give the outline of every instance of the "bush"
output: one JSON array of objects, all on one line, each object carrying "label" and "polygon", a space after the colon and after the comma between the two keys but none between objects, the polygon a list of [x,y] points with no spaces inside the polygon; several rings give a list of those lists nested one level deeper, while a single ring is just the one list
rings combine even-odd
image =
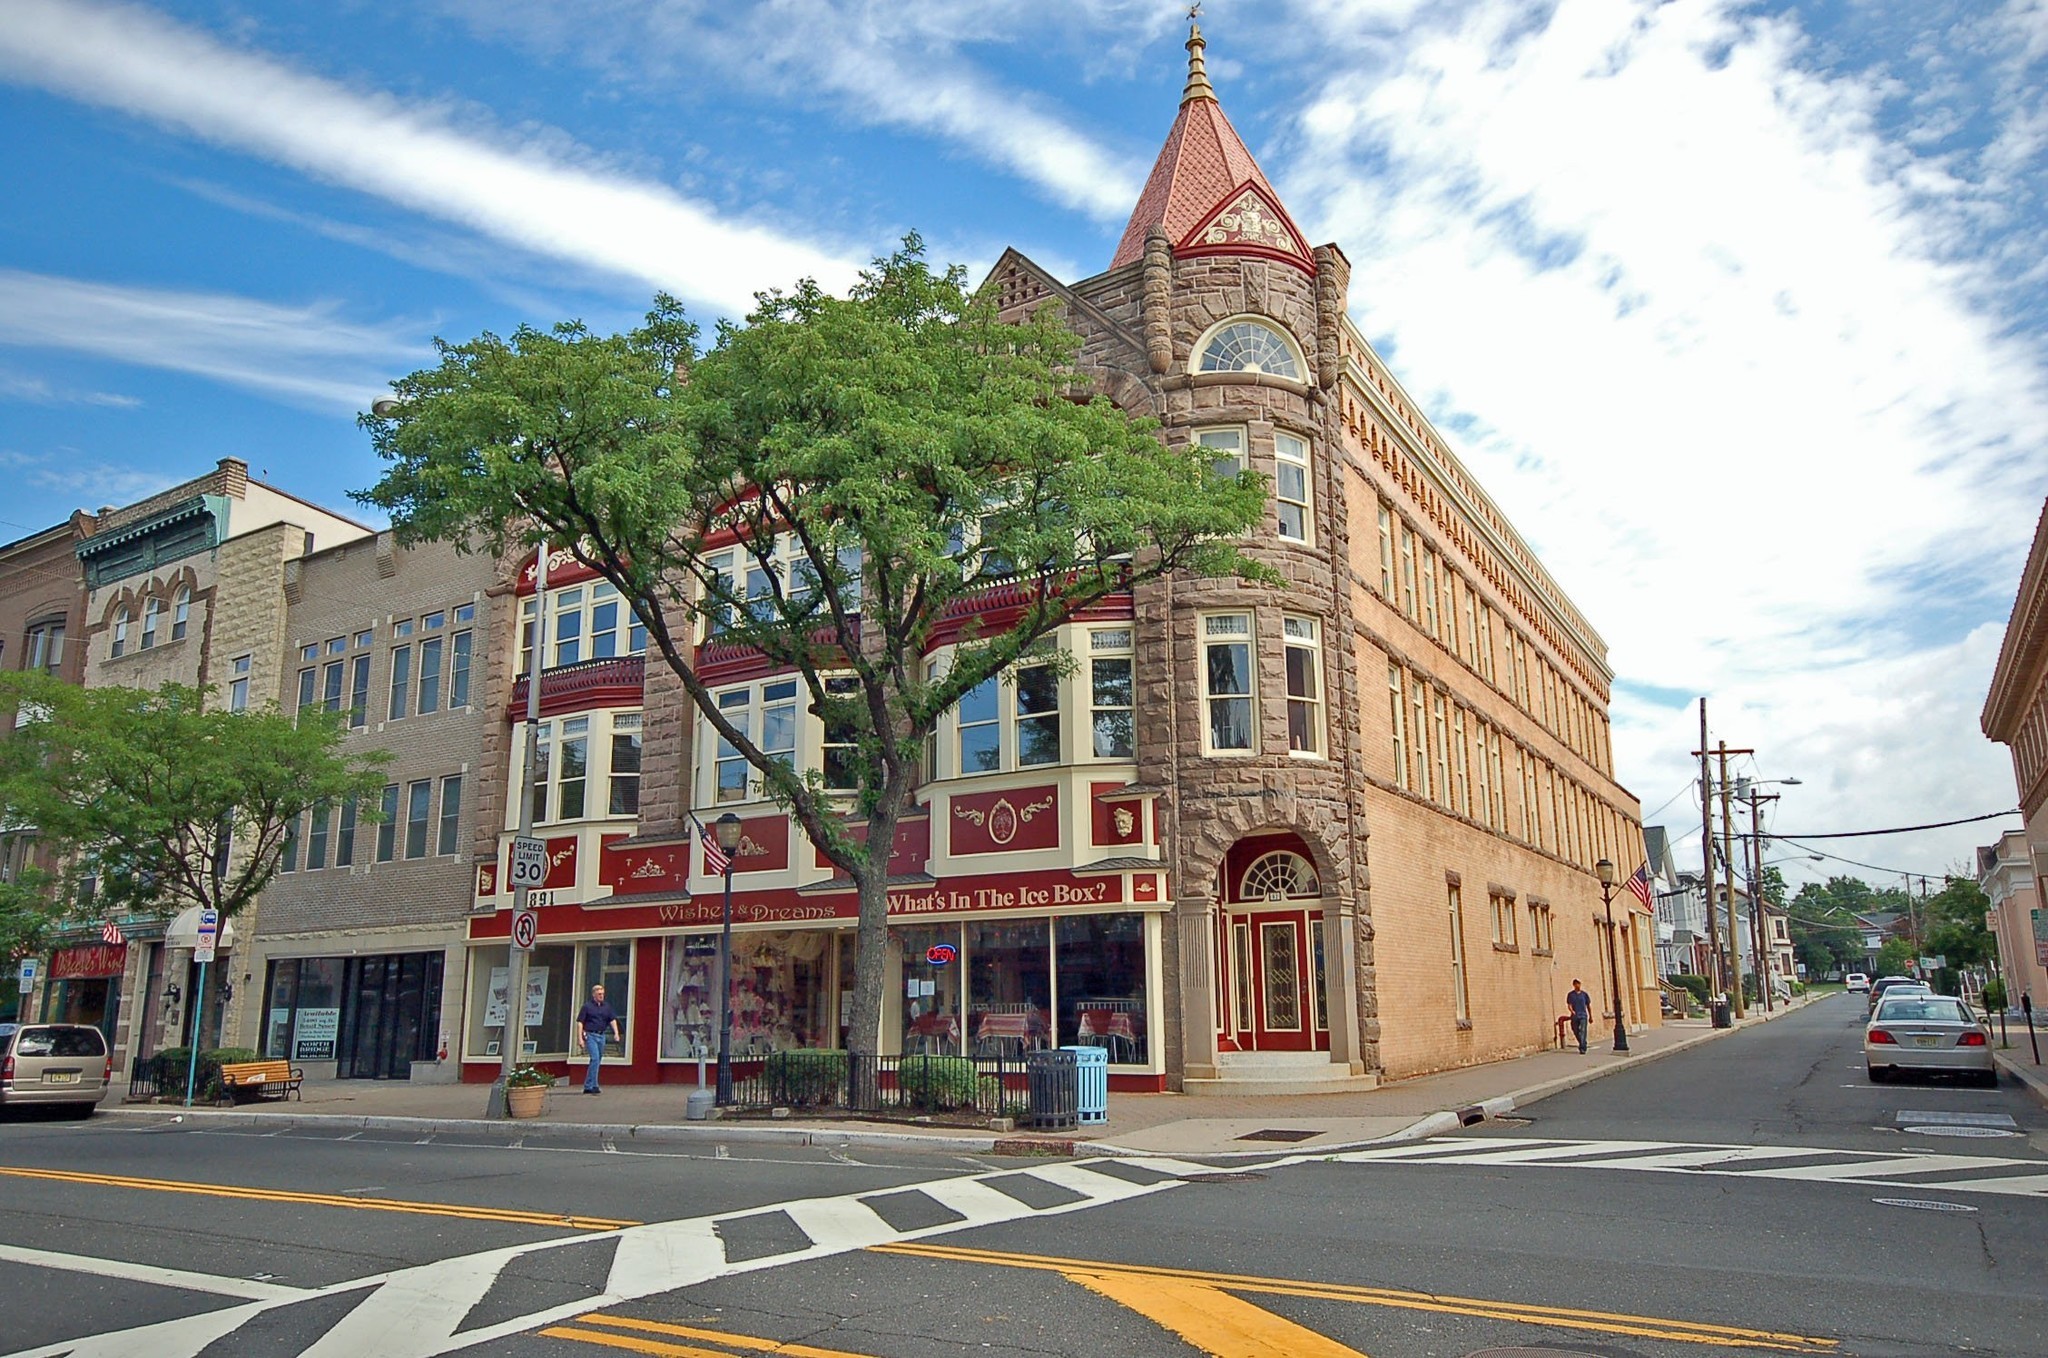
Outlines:
[{"label": "bush", "polygon": [[1710,990],[1708,979],[1700,974],[1678,973],[1667,978],[1671,983],[1684,989],[1691,994],[1695,1002],[1703,1007],[1707,1004]]},{"label": "bush", "polygon": [[920,1055],[902,1057],[898,1072],[899,1091],[904,1104],[932,1110],[947,1110],[974,1105],[979,1086],[979,1079],[973,1061],[963,1057]]},{"label": "bush", "polygon": [[2007,1007],[2007,994],[2004,982],[1998,978],[1993,978],[1985,982],[1982,994],[1983,1007],[1992,1013],[2003,1012]]},{"label": "bush", "polygon": [[771,1103],[777,1106],[810,1107],[835,1105],[842,1102],[848,1067],[847,1052],[835,1049],[799,1049],[774,1052],[764,1061],[763,1074]]},{"label": "bush", "polygon": [[[263,1059],[256,1050],[244,1048],[201,1049],[193,1076],[194,1100],[217,1101],[227,1096],[227,1092],[220,1082],[219,1074],[221,1065],[259,1061]],[[160,1097],[172,1097],[182,1102],[191,1061],[191,1050],[188,1046],[163,1049],[152,1059],[156,1067],[156,1084]]]}]

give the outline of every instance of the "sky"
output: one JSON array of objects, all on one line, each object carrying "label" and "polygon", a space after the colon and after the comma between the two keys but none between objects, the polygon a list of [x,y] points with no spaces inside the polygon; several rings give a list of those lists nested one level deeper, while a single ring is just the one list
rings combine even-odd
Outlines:
[{"label": "sky", "polygon": [[[1793,836],[1916,825],[2006,811],[2017,803],[2010,762],[1977,722],[2048,479],[2048,0],[1552,0],[1210,0],[1202,19],[1218,96],[1297,222],[1352,260],[1351,316],[1608,643],[1617,775],[1698,864],[1698,699],[1737,774],[1774,782],[1766,822]],[[754,292],[811,277],[838,288],[910,230],[978,275],[1012,244],[1069,281],[1102,271],[1173,117],[1185,71],[1185,8],[1156,0],[582,0],[330,0],[327,4],[9,0],[0,5],[0,141],[9,153],[0,249],[0,540],[182,481],[232,454],[279,487],[376,521],[348,499],[381,470],[354,419],[393,377],[431,361],[431,343],[577,317],[600,331],[630,327],[664,289],[704,321],[743,314]],[[1957,869],[2017,817],[1902,835],[1770,847],[1793,883],[1846,872],[1880,884]]]}]

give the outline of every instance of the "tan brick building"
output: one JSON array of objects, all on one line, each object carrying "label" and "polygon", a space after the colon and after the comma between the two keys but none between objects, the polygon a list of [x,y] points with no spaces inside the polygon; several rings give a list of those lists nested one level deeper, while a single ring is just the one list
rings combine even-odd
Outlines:
[{"label": "tan brick building", "polygon": [[2048,1005],[2048,507],[2044,507],[2023,572],[1980,720],[1986,737],[2009,747],[2024,825],[2023,832],[2005,834],[1996,845],[1980,850],[1980,883],[1991,896],[2002,969],[2016,1005],[2022,993],[2030,993],[2037,1010]]},{"label": "tan brick building", "polygon": [[[93,531],[74,547],[87,590],[80,639],[86,685],[152,688],[173,681],[212,690],[210,701],[223,706],[271,700],[278,691],[285,645],[285,581],[301,557],[330,546],[365,539],[371,529],[250,478],[245,462],[226,457],[211,472],[123,509],[100,511]],[[100,947],[96,920],[52,952],[45,1016],[101,1024],[111,1031],[117,1067],[125,1070],[133,1057],[183,1042],[193,1026],[188,1006],[200,992],[190,954],[195,937],[172,922],[137,918],[117,921],[127,941],[112,948]],[[198,1028],[206,1046],[237,1034],[253,996],[243,979],[251,919],[224,925],[219,960],[209,971]]]},{"label": "tan brick building", "polygon": [[[1336,245],[1309,246],[1216,102],[1195,33],[1181,111],[1107,271],[1069,285],[1012,250],[987,283],[1012,316],[1056,301],[1083,338],[1082,368],[1112,400],[1274,484],[1269,519],[1245,546],[1285,584],[1173,579],[1109,601],[1053,638],[1077,663],[1067,672],[1027,663],[944,718],[897,855],[883,1049],[1007,1053],[1044,1043],[1104,1046],[1117,1088],[1211,1090],[1333,1089],[1492,1059],[1547,1045],[1574,977],[1611,1009],[1611,945],[1627,1024],[1657,1023],[1653,919],[1646,902],[1617,887],[1610,940],[1595,865],[1605,857],[1624,880],[1643,859],[1639,804],[1612,776],[1605,645],[1348,319],[1348,262]],[[692,1082],[713,1035],[718,883],[687,839],[690,809],[742,819],[735,875],[737,1052],[746,1060],[783,1047],[842,1045],[851,984],[853,894],[692,714],[660,665],[641,682],[638,651],[586,576],[551,574],[542,691],[549,747],[534,805],[558,869],[541,898],[545,979],[527,999],[533,1055],[563,1061],[575,996],[600,979],[627,1017],[621,1076]],[[720,706],[802,767],[829,768],[829,736],[799,701],[793,678],[707,636],[696,659]],[[500,993],[508,919],[499,856],[479,876],[463,1054],[475,1079],[494,1072],[509,1006]],[[603,660],[585,642],[604,629],[618,638]],[[531,563],[514,593],[531,616]]]},{"label": "tan brick building", "polygon": [[303,816],[285,850],[280,874],[265,892],[240,979],[261,1000],[240,1011],[239,1043],[296,1063],[314,1077],[407,1078],[417,1063],[434,1063],[460,1020],[460,988],[443,992],[451,958],[459,978],[472,882],[478,784],[503,778],[502,766],[481,766],[487,732],[505,729],[504,709],[487,705],[484,666],[496,658],[487,593],[497,580],[496,563],[440,543],[401,548],[389,531],[306,555],[288,564],[279,593],[284,644],[265,658],[272,688],[264,695],[289,711],[317,707],[348,714],[347,748],[388,751],[387,786],[377,807],[331,806]]}]

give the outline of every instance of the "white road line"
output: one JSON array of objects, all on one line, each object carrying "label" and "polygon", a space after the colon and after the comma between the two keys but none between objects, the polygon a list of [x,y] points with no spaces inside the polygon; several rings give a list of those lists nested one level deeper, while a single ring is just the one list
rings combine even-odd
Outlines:
[{"label": "white road line", "polygon": [[1605,1152],[1652,1151],[1668,1148],[1670,1143],[1641,1141],[1611,1141],[1530,1147],[1490,1151],[1457,1157],[1449,1162],[1461,1165],[1501,1165],[1537,1163]]},{"label": "white road line", "polygon": [[0,1262],[82,1273],[204,1293],[259,1301],[290,1300],[313,1295],[305,1290],[276,1284],[124,1261],[40,1250],[0,1243]]},{"label": "white road line", "polygon": [[833,1253],[864,1248],[900,1237],[901,1232],[886,1221],[873,1209],[856,1198],[813,1199],[787,1205],[781,1209],[811,1240],[818,1249]]},{"label": "white road line", "polygon": [[1745,1171],[1746,1177],[1819,1181],[1850,1181],[1864,1179],[1891,1178],[1898,1175],[1927,1173],[1970,1168],[1990,1168],[2005,1164],[2033,1163],[1982,1157],[1950,1155],[1907,1155],[1839,1164],[1765,1168]]},{"label": "white road line", "polygon": [[[1780,1146],[1723,1146],[1694,1148],[1644,1156],[1626,1156],[1616,1159],[1587,1162],[1585,1167],[1596,1168],[1696,1170],[1762,1160],[1785,1159],[1815,1155],[1814,1151]],[[1818,1154],[1839,1154],[1827,1150]]]},{"label": "white road line", "polygon": [[2024,1196],[2048,1197],[2048,1174],[1961,1181],[1916,1181],[1913,1187],[1954,1191],[1987,1192]]}]

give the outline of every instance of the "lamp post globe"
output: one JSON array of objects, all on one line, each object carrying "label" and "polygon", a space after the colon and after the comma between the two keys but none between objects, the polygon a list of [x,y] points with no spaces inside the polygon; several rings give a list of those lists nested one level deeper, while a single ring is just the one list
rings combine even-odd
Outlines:
[{"label": "lamp post globe", "polygon": [[1606,936],[1609,970],[1612,981],[1612,997],[1614,1022],[1613,1035],[1613,1051],[1623,1053],[1630,1051],[1622,1003],[1622,992],[1616,947],[1616,934],[1611,905],[1616,873],[1614,863],[1603,857],[1596,863],[1596,872],[1601,888],[1603,907],[1606,919]]},{"label": "lamp post globe", "polygon": [[728,811],[714,822],[714,833],[725,858],[723,874],[723,901],[719,963],[720,985],[719,1008],[719,1042],[717,1060],[715,1104],[719,1107],[729,1106],[733,1099],[733,1080],[730,1054],[732,1019],[731,949],[733,860],[742,836],[742,823],[735,813]]}]

